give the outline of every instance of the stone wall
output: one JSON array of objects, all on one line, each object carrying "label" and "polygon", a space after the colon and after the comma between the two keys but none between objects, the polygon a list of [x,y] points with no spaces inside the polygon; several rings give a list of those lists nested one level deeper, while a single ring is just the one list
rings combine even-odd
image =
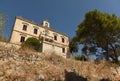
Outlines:
[{"label": "stone wall", "polygon": [[8,48],[14,49],[18,49],[22,46],[19,45],[16,45],[11,43],[5,42],[0,42],[0,46],[2,46]]}]

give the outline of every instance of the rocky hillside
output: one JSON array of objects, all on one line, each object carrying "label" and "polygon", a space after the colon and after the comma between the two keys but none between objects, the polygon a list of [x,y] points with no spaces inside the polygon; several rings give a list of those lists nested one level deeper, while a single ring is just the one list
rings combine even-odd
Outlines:
[{"label": "rocky hillside", "polygon": [[11,48],[7,48],[3,46],[0,46],[0,81],[112,81],[119,81],[120,79],[120,75],[119,71],[116,67],[115,65],[108,63],[104,62],[97,64],[93,62],[85,62],[77,61],[70,59],[65,59],[56,55],[53,53],[49,54],[45,54],[31,51],[29,49],[23,50],[16,50]]}]

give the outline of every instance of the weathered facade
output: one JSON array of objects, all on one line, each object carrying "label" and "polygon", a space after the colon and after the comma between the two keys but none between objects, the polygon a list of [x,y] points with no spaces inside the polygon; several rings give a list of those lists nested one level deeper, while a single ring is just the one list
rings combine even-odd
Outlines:
[{"label": "weathered facade", "polygon": [[41,45],[41,52],[47,53],[54,52],[54,53],[66,58],[68,53],[69,47],[69,39],[67,35],[54,30],[50,28],[50,23],[46,20],[43,21],[42,24],[38,24],[32,21],[30,21],[21,17],[16,17],[14,25],[12,31],[10,39],[10,43],[16,44],[18,45],[22,45],[20,44],[26,40],[26,39],[30,37],[34,37],[38,39],[40,39]]}]

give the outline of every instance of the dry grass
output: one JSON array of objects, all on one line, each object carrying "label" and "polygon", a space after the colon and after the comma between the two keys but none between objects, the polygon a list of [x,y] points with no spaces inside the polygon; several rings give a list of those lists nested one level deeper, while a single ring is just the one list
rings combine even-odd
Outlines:
[{"label": "dry grass", "polygon": [[[104,63],[97,64],[93,62],[86,62],[76,61],[72,59],[65,59],[53,53],[49,54],[45,54],[33,51],[31,51],[31,49],[22,50],[24,49],[18,50],[14,50],[3,47],[0,47],[0,81],[36,81],[64,81],[66,80],[65,73],[65,69],[69,74],[69,72],[73,72],[78,76],[86,77],[88,81],[98,81],[103,78],[106,79],[108,78],[113,81],[117,81],[120,80],[120,76],[117,72],[115,68],[116,66],[112,64],[107,62],[102,62]],[[72,78],[71,76],[70,78]]]}]

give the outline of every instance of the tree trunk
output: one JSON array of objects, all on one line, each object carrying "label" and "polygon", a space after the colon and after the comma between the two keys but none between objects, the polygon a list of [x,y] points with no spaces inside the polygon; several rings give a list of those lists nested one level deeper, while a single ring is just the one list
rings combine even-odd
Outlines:
[{"label": "tree trunk", "polygon": [[108,48],[109,50],[108,45],[108,40],[106,38],[106,60],[109,61],[109,53]]},{"label": "tree trunk", "polygon": [[119,64],[118,63],[118,58],[117,53],[114,54],[115,58],[115,63]]},{"label": "tree trunk", "polygon": [[116,49],[110,42],[110,45],[112,48],[114,55],[113,53],[114,59],[112,59],[116,62],[114,63],[118,63],[118,58],[116,50]]}]

